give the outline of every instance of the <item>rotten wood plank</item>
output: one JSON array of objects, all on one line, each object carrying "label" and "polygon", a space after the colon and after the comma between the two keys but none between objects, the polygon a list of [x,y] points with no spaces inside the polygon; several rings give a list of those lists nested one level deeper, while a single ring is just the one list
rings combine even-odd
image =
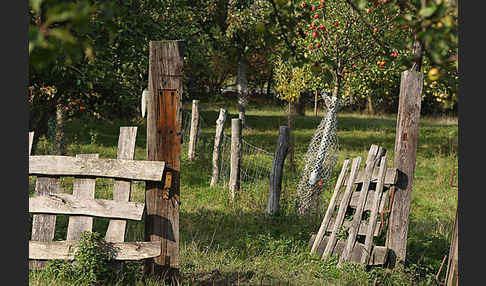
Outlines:
[{"label": "rotten wood plank", "polygon": [[[133,160],[135,151],[135,146],[137,131],[137,127],[120,127],[120,131],[118,143],[117,159]],[[126,220],[112,220],[109,221],[108,228],[105,235],[105,241],[112,242],[123,242],[125,238],[126,224]],[[113,192],[113,200],[115,201],[128,202],[130,197],[131,189],[131,181],[123,180],[115,180]]]},{"label": "rotten wood plank", "polygon": [[144,209],[144,203],[132,202],[122,202],[110,200],[92,199],[81,199],[69,194],[48,194],[46,195],[29,198],[29,212],[34,213],[51,214],[84,215],[100,217],[126,219],[137,220],[141,220]]},{"label": "rotten wood plank", "polygon": [[334,211],[336,204],[336,199],[338,195],[345,177],[347,171],[349,166],[350,160],[345,160],[337,181],[335,187],[333,194],[330,200],[329,204],[322,222],[316,237],[317,238],[311,248],[311,254],[315,253],[326,231],[330,225],[334,225],[334,223],[330,224],[332,215]]},{"label": "rotten wood plank", "polygon": [[[160,255],[160,243],[156,242],[120,242],[112,243],[108,242],[104,244],[108,249],[114,260],[140,260],[155,257]],[[45,260],[54,259],[73,260],[78,246],[79,241],[54,241],[46,242],[32,241],[29,241],[29,259],[40,259]]]},{"label": "rotten wood plank", "polygon": [[43,155],[41,156],[29,156],[29,175],[64,176],[79,176],[102,177],[137,180],[161,181],[166,162],[154,161],[130,160],[112,159],[95,159],[81,158],[66,156],[59,156]]},{"label": "rotten wood plank", "polygon": [[[388,249],[383,246],[374,246],[371,252],[371,256],[368,265],[384,265],[387,261],[388,253]],[[352,252],[350,262],[356,263],[356,264],[360,263],[361,254],[363,250],[364,244],[357,242]],[[321,241],[321,242],[316,248],[316,253],[320,255],[323,254],[325,248],[329,241],[329,236],[324,236]],[[345,241],[339,240],[333,250],[331,255],[340,255],[345,245]],[[307,244],[310,249],[314,243],[316,235],[314,233]]]},{"label": "rotten wood plank", "polygon": [[[81,216],[69,216],[69,219],[67,231],[67,240],[77,240],[81,239],[82,233],[84,231],[92,231],[93,221],[93,217]],[[75,178],[73,184],[73,197],[80,199],[95,199],[95,187],[96,179],[90,178]],[[75,157],[84,158],[98,159],[99,154],[79,154]]]},{"label": "rotten wood plank", "polygon": [[[346,210],[347,206],[348,206],[354,184],[350,184],[346,187],[343,198],[340,204],[339,210],[334,223],[333,227],[333,231],[329,238],[329,244],[328,242],[324,251],[323,250],[322,259],[326,260],[333,250],[336,244],[337,237],[337,233],[343,223]],[[349,180],[354,181],[359,170],[362,158],[358,156],[358,157],[354,158],[352,164],[351,171],[349,176]]]}]

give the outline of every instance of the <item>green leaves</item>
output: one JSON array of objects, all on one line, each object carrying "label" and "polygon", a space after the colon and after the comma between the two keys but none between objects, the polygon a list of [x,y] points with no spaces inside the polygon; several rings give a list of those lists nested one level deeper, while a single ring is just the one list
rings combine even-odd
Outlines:
[{"label": "green leaves", "polygon": [[424,7],[419,11],[419,15],[425,18],[427,18],[433,15],[437,10],[438,6],[434,5],[426,7]]}]

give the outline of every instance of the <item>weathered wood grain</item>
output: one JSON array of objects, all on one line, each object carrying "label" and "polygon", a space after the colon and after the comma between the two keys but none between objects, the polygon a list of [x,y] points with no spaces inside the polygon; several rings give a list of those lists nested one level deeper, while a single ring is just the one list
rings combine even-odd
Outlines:
[{"label": "weathered wood grain", "polygon": [[65,176],[79,176],[102,177],[139,180],[161,181],[165,166],[165,162],[150,161],[132,160],[108,159],[95,159],[81,158],[66,156],[57,156],[44,155],[40,156],[29,156],[29,175]]},{"label": "weathered wood grain", "polygon": [[334,211],[336,205],[336,201],[347,171],[349,166],[350,160],[345,160],[334,189],[334,191],[329,203],[328,207],[318,232],[316,236],[317,237],[313,244],[311,248],[311,254],[316,253],[317,248],[325,234],[326,231],[330,225],[332,215]]},{"label": "weathered wood grain", "polygon": [[386,246],[391,249],[390,258],[390,267],[394,267],[397,262],[404,262],[406,257],[406,251],[409,221],[410,207],[415,166],[418,141],[423,82],[423,73],[412,71],[404,71],[401,76],[399,99],[394,152],[394,160],[393,167],[399,170],[393,202],[388,225]]},{"label": "weathered wood grain", "polygon": [[191,123],[189,140],[188,149],[188,160],[190,160],[194,159],[195,155],[195,151],[198,138],[199,128],[199,100],[193,100],[192,102]]},{"label": "weathered wood grain", "polygon": [[[323,251],[322,258],[324,260],[326,260],[332,252],[336,244],[337,237],[337,233],[343,223],[346,210],[347,206],[348,206],[354,184],[350,184],[346,187],[343,198],[340,204],[338,213],[336,217],[335,222],[333,226],[333,231],[329,237],[329,241],[326,246],[325,250]],[[359,157],[354,158],[352,163],[351,170],[349,177],[349,181],[354,181],[359,170],[361,161],[361,157],[357,156]]]},{"label": "weathered wood grain", "polygon": [[[93,217],[83,216],[69,216],[66,240],[77,240],[81,239],[82,233],[84,231],[92,231]],[[73,194],[74,198],[85,199],[95,199],[95,187],[96,179],[90,178],[75,178],[73,184]],[[98,159],[99,155],[97,154],[79,154],[75,157],[83,158],[87,158]]]},{"label": "weathered wood grain", "polygon": [[[383,265],[387,262],[388,250],[385,246],[374,246],[371,252],[371,256],[368,265]],[[350,257],[350,262],[356,263],[356,264],[360,263],[361,254],[363,250],[364,244],[357,242],[354,248]],[[316,253],[320,255],[323,253],[326,246],[329,240],[329,236],[324,236],[319,244],[316,248]],[[340,240],[336,244],[331,254],[340,256],[345,245],[345,242]],[[314,244],[315,239],[316,235],[313,234],[310,239],[308,243],[308,247],[311,248]]]},{"label": "weathered wood grain", "polygon": [[[56,220],[56,215],[42,214],[34,214],[32,223],[31,240],[36,241],[45,242],[52,241],[54,237]],[[37,177],[35,189],[34,194],[34,198],[37,197],[47,196],[47,195],[59,193],[60,183],[58,177],[42,177]],[[29,261],[29,269],[39,269],[45,266],[46,261]]]},{"label": "weathered wood grain", "polygon": [[283,170],[285,159],[289,150],[290,146],[289,137],[290,139],[290,131],[289,127],[285,126],[280,126],[279,131],[279,135],[270,173],[269,192],[269,197],[267,205],[266,214],[272,214],[276,212],[280,209],[279,203],[280,199],[281,188],[282,182]]},{"label": "weathered wood grain", "polygon": [[[356,191],[358,192],[353,192],[353,193],[350,200],[349,206],[352,208],[356,208],[358,204],[359,201],[360,191]],[[372,209],[373,201],[371,200],[366,200],[365,206],[364,207],[364,211],[369,211]],[[336,201],[338,205],[341,201],[342,197],[342,193],[341,192],[338,196],[338,197],[336,200]],[[385,193],[386,193],[387,190],[385,189],[381,191]]]},{"label": "weathered wood grain", "polygon": [[213,168],[211,181],[210,186],[213,187],[219,182],[219,174],[220,166],[221,158],[220,160],[221,152],[221,148],[223,141],[224,124],[226,120],[227,114],[225,109],[221,108],[218,118],[216,122],[216,128],[214,145],[212,161],[212,166]]},{"label": "weathered wood grain", "polygon": [[29,132],[29,154],[30,156],[31,152],[34,136],[34,132],[32,131],[33,132]]},{"label": "weathered wood grain", "polygon": [[[398,172],[397,168],[388,168],[385,177],[384,185],[388,186],[396,184],[398,176]],[[361,169],[357,176],[357,177],[354,183],[357,184],[363,183],[365,169]],[[371,179],[371,183],[376,183],[378,180],[378,170],[376,167],[373,171]],[[348,183],[348,181],[347,180],[345,183],[346,187]]]},{"label": "weathered wood grain", "polygon": [[365,204],[368,195],[370,182],[374,167],[375,167],[376,158],[379,154],[377,153],[380,151],[377,145],[372,145],[369,151],[365,167],[365,175],[361,189],[359,198],[358,202],[351,224],[348,229],[348,235],[345,247],[339,259],[338,266],[342,263],[350,260],[350,256],[354,247],[359,228],[361,222]]},{"label": "weathered wood grain", "polygon": [[366,264],[370,256],[370,251],[372,247],[373,239],[375,232],[380,228],[377,224],[377,217],[383,191],[385,177],[387,166],[387,157],[383,156],[379,165],[379,177],[377,185],[375,190],[367,201],[372,201],[373,203],[368,221],[364,246],[362,255],[361,259],[361,263]]},{"label": "weathered wood grain", "polygon": [[[160,243],[156,242],[118,242],[116,243],[106,243],[105,245],[112,255],[112,259],[117,260],[140,260],[155,257],[160,255]],[[54,259],[73,260],[77,249],[78,241],[53,241],[47,242],[29,241],[29,259],[41,259],[43,260]]]},{"label": "weathered wood grain", "polygon": [[168,269],[179,269],[179,225],[178,208],[180,200],[180,157],[182,133],[182,104],[181,97],[183,93],[182,79],[183,75],[183,41],[150,41],[149,46],[149,71],[148,88],[152,93],[147,102],[147,160],[164,161],[172,175],[172,181],[169,193],[169,199],[165,199],[162,193],[164,182],[157,183],[147,182],[146,187],[146,206],[145,241],[158,241],[161,246],[161,254],[153,259],[147,260],[145,266],[145,271],[153,274],[160,273]]},{"label": "weathered wood grain", "polygon": [[[120,131],[118,143],[117,159],[133,160],[135,152],[135,146],[137,131],[137,127],[120,127]],[[105,241],[112,242],[123,242],[125,238],[126,224],[126,220],[116,220],[113,219],[109,221],[108,228],[105,235]],[[128,202],[130,197],[131,189],[131,181],[121,180],[115,180],[113,191],[113,200],[115,201]]]},{"label": "weathered wood grain", "polygon": [[144,209],[144,203],[132,202],[123,202],[110,200],[92,199],[81,199],[69,194],[50,194],[46,195],[29,198],[29,212],[34,213],[51,214],[84,215],[100,217],[125,219],[136,220],[141,220]]},{"label": "weathered wood grain", "polygon": [[241,139],[242,129],[242,120],[237,118],[233,118],[231,122],[232,123],[231,128],[232,131],[231,138],[230,173],[229,184],[230,195],[233,200],[236,194],[240,188],[241,157],[242,145]]}]

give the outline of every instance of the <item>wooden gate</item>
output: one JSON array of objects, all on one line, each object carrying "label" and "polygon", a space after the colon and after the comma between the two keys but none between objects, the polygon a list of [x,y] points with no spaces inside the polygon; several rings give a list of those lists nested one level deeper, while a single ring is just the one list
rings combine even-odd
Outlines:
[{"label": "wooden gate", "polygon": [[[112,251],[112,260],[137,260],[159,256],[161,252],[160,242],[125,242],[126,220],[141,220],[145,207],[145,203],[129,202],[132,181],[161,182],[165,176],[165,162],[133,160],[137,127],[120,127],[117,159],[99,159],[97,154],[82,154],[75,157],[67,156],[54,156],[46,155],[29,157],[29,176],[37,176],[34,196],[29,198],[29,212],[33,214],[31,238],[29,242],[29,269],[39,269],[45,266],[46,260],[53,259],[72,260],[79,240],[84,231],[92,231],[93,217],[110,218],[109,224],[105,236],[105,240]],[[113,188],[113,200],[95,199],[96,178],[111,178],[115,180]],[[56,223],[56,218],[58,214],[69,215],[66,241],[53,241]],[[72,195],[60,192],[60,177],[74,177]],[[29,135],[29,155],[32,145],[33,131]]]}]

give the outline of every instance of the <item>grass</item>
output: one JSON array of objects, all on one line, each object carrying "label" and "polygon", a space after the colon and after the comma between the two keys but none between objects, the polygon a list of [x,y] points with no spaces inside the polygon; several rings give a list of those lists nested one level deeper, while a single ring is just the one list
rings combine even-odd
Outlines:
[{"label": "grass", "polygon": [[[195,160],[188,162],[186,148],[181,155],[180,258],[183,285],[429,285],[434,283],[434,277],[444,256],[448,251],[457,203],[457,189],[450,186],[451,170],[457,171],[458,119],[422,117],[412,197],[406,267],[387,270],[378,267],[365,269],[351,264],[337,269],[335,259],[324,263],[317,257],[308,255],[307,243],[311,234],[317,232],[322,217],[298,218],[294,211],[295,187],[298,182],[298,175],[303,167],[303,158],[314,131],[320,121],[322,112],[315,118],[309,109],[306,117],[296,116],[295,143],[295,154],[297,170],[292,170],[286,160],[281,199],[281,211],[277,216],[269,218],[263,214],[268,198],[268,180],[263,180],[254,188],[243,188],[235,202],[230,202],[228,189],[222,185],[213,188],[209,187],[211,176],[210,166],[215,123],[220,107],[226,108],[229,114],[224,133],[229,136],[231,129],[228,119],[237,116],[237,109],[230,105],[202,103],[200,109],[204,122]],[[324,207],[344,160],[359,156],[365,160],[370,144],[376,144],[388,149],[389,167],[392,163],[395,134],[396,115],[382,115],[376,116],[354,113],[343,113],[338,115],[339,158],[330,184],[323,195]],[[68,156],[83,153],[99,153],[100,158],[116,158],[116,148],[120,126],[138,126],[135,159],[145,159],[145,122],[102,122],[90,119],[79,119],[67,122],[66,131]],[[278,135],[278,127],[287,123],[285,112],[279,107],[262,107],[250,106],[247,112],[248,129],[243,130],[243,139],[250,143],[273,154]],[[71,285],[43,273],[30,272],[30,285]],[[126,241],[144,240],[143,224],[129,221]],[[96,197],[109,199],[112,195],[111,181],[98,179]],[[56,239],[64,240],[67,226],[67,217],[59,216],[56,228]],[[144,183],[136,183],[132,190],[132,201],[144,201]],[[37,143],[36,155],[47,154],[51,148],[49,142],[42,140]],[[108,220],[95,219],[94,230],[104,234]],[[141,277],[133,285],[156,285],[158,281],[147,279],[142,283]],[[68,193],[73,181],[66,180],[62,183]],[[35,178],[30,178],[30,193],[34,190]],[[190,110],[190,105],[185,105],[183,109]]]}]

